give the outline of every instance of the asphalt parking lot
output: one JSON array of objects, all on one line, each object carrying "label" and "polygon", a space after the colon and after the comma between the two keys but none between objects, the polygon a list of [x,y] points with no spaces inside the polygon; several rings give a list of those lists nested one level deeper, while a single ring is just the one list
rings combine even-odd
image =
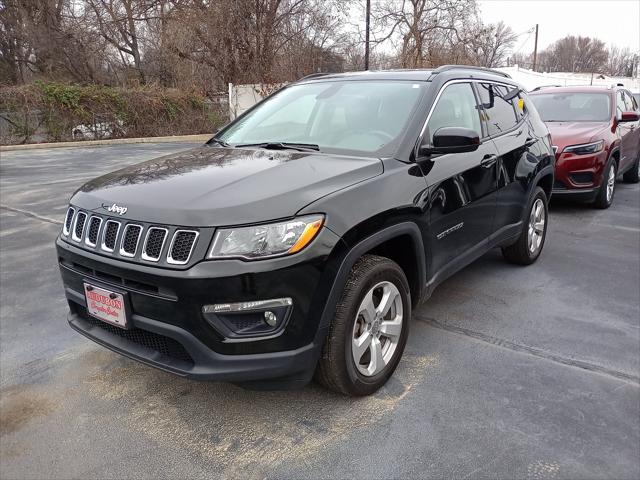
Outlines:
[{"label": "asphalt parking lot", "polygon": [[337,396],[314,385],[292,392],[253,392],[231,385],[188,381],[120,357],[73,332],[66,324],[66,307],[53,246],[70,194],[85,180],[118,167],[190,147],[186,144],[144,144],[1,152],[1,179],[0,466],[0,478],[210,478],[219,476],[261,478],[393,478],[438,477],[465,478],[640,478],[640,185],[619,184],[613,206],[604,212],[577,205],[552,205],[546,248],[537,264],[526,268],[506,264],[496,250],[442,284],[428,303],[415,312],[406,352],[394,377],[377,395],[359,400]]}]

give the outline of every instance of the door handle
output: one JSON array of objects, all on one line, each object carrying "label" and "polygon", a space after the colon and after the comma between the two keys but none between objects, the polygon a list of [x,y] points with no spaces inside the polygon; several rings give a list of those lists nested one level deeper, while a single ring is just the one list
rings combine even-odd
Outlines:
[{"label": "door handle", "polygon": [[497,161],[498,157],[497,155],[485,155],[481,161],[480,164],[483,168],[489,168],[494,165]]},{"label": "door handle", "polygon": [[533,145],[537,142],[537,140],[536,138],[528,137],[527,138],[525,141],[524,146],[528,148],[529,147]]}]

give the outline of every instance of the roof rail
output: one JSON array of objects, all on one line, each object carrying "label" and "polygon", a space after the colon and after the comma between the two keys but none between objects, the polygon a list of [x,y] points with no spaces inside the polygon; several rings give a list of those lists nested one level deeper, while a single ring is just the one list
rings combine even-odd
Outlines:
[{"label": "roof rail", "polygon": [[554,84],[555,85],[547,85],[535,87],[535,88],[530,91],[533,92],[546,88],[561,87],[562,87],[562,85],[558,85]]},{"label": "roof rail", "polygon": [[444,72],[457,69],[464,70],[474,70],[482,72],[501,76],[507,78],[511,78],[511,76],[506,73],[496,70],[488,68],[475,66],[463,65],[443,65],[433,70],[432,75],[435,75]]},{"label": "roof rail", "polygon": [[329,74],[329,72],[316,72],[318,73],[313,73],[305,76],[299,79],[298,81],[300,81],[314,78],[324,76]]}]

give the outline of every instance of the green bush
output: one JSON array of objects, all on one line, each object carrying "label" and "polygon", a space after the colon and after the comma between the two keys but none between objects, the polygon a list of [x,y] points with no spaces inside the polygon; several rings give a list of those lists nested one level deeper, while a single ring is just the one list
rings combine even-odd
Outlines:
[{"label": "green bush", "polygon": [[98,85],[81,86],[70,84],[38,82],[30,85],[0,87],[0,127],[0,144],[69,140],[81,136],[92,138],[140,137],[211,133],[227,121],[227,110],[210,102],[196,92],[150,86],[125,89]]}]

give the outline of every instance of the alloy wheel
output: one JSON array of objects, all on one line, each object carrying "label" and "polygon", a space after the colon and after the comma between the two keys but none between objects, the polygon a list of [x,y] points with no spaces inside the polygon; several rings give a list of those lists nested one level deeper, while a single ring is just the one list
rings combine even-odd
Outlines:
[{"label": "alloy wheel", "polygon": [[615,187],[615,165],[612,164],[610,167],[607,180],[606,191],[606,197],[607,203],[611,202],[613,195]]},{"label": "alloy wheel", "polygon": [[530,254],[533,255],[540,249],[543,241],[546,221],[546,215],[543,200],[539,198],[537,198],[534,203],[531,210],[528,229],[528,246]]},{"label": "alloy wheel", "polygon": [[356,320],[354,324],[352,336],[352,356],[356,367],[360,374],[367,377],[373,376],[381,372],[393,357],[399,342],[403,326],[403,309],[402,298],[398,289],[393,283],[384,280],[372,287],[365,295],[358,309]]}]

